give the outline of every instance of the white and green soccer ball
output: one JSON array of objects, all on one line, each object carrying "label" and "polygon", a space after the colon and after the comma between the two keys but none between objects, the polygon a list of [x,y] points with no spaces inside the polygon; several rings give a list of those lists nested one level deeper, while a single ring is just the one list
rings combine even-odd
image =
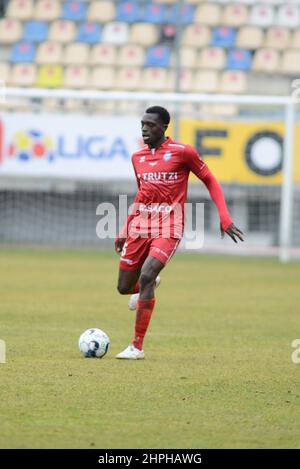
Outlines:
[{"label": "white and green soccer ball", "polygon": [[87,358],[101,358],[105,356],[109,348],[110,340],[107,334],[103,331],[97,328],[90,328],[85,331],[80,335],[79,342],[79,349],[82,355]]}]

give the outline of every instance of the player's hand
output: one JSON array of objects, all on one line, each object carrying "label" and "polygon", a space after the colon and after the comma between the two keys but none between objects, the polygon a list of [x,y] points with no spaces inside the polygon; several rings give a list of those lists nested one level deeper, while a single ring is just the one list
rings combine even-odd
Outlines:
[{"label": "player's hand", "polygon": [[126,238],[117,238],[115,241],[115,249],[118,254],[120,254],[123,248],[124,244],[126,240]]},{"label": "player's hand", "polygon": [[224,238],[225,233],[229,236],[230,236],[232,240],[236,243],[238,242],[237,239],[237,238],[241,241],[243,242],[244,240],[244,233],[239,229],[232,223],[227,229],[225,232],[221,226],[221,237]]}]

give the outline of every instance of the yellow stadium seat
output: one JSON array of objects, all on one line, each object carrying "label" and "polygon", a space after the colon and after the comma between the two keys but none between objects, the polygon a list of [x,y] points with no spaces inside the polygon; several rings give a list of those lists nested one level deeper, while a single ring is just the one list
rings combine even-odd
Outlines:
[{"label": "yellow stadium seat", "polygon": [[112,21],[115,17],[116,13],[116,9],[114,3],[111,1],[101,0],[103,1],[94,1],[89,5],[87,13],[87,19],[90,21],[96,21],[104,23]]},{"label": "yellow stadium seat", "polygon": [[206,25],[213,26],[219,25],[221,22],[221,16],[222,10],[220,5],[216,4],[204,3],[205,4],[200,4],[196,9],[194,20],[196,24]]},{"label": "yellow stadium seat", "polygon": [[42,65],[39,69],[38,73],[37,82],[37,86],[47,88],[55,88],[62,87],[63,83],[63,68],[59,65]]},{"label": "yellow stadium seat", "polygon": [[5,19],[0,19],[0,44],[12,44],[20,40],[22,36],[22,32],[23,28],[21,22],[17,20],[9,18],[3,18]]},{"label": "yellow stadium seat", "polygon": [[196,72],[194,83],[194,87],[193,87],[195,92],[206,93],[206,92],[211,93],[218,91],[219,83],[219,76],[217,72],[212,70],[200,70]]},{"label": "yellow stadium seat", "polygon": [[220,48],[211,47],[209,48],[202,49],[199,55],[198,64],[199,67],[203,69],[207,69],[218,70],[222,69],[225,67],[226,57],[224,49]]},{"label": "yellow stadium seat", "polygon": [[89,84],[89,71],[87,67],[80,65],[71,65],[66,67],[64,75],[64,87],[69,88],[73,88],[78,89],[87,88]]},{"label": "yellow stadium seat", "polygon": [[90,52],[89,47],[87,44],[81,43],[75,43],[68,44],[65,49],[64,59],[64,63],[68,65],[76,64],[78,65],[82,64],[83,65],[88,63],[89,61],[89,56]]},{"label": "yellow stadium seat", "polygon": [[49,40],[65,43],[73,41],[75,37],[76,31],[75,23],[73,21],[63,20],[58,20],[53,22],[52,22],[49,29]]},{"label": "yellow stadium seat", "polygon": [[256,51],[253,60],[252,66],[252,70],[258,72],[269,73],[278,72],[280,64],[280,56],[278,51],[274,49],[262,48]]},{"label": "yellow stadium seat", "polygon": [[240,48],[252,49],[254,50],[262,46],[264,35],[263,29],[253,26],[244,26],[239,29],[239,30],[237,34],[236,42],[236,46]]},{"label": "yellow stadium seat", "polygon": [[112,91],[115,87],[116,76],[114,68],[109,66],[97,66],[92,70],[91,79],[91,87],[94,88],[101,90],[107,90],[112,89]]},{"label": "yellow stadium seat", "polygon": [[280,68],[283,74],[298,77],[300,73],[300,50],[290,49],[289,49],[283,52],[281,67]]},{"label": "yellow stadium seat", "polygon": [[141,76],[141,69],[137,67],[123,67],[118,70],[116,77],[116,82],[115,84],[117,89],[122,90],[131,91],[138,90],[140,86]]},{"label": "yellow stadium seat", "polygon": [[61,14],[61,2],[57,0],[38,0],[38,1],[35,6],[34,11],[34,16],[36,20],[52,21],[59,18]]},{"label": "yellow stadium seat", "polygon": [[246,6],[242,4],[236,4],[238,3],[234,4],[226,5],[224,9],[222,21],[222,24],[226,26],[233,27],[239,27],[247,23],[248,15],[248,10]]},{"label": "yellow stadium seat", "polygon": [[36,66],[33,64],[17,64],[13,66],[12,70],[11,83],[13,86],[30,87],[34,86],[36,82],[36,74],[37,76]]},{"label": "yellow stadium seat", "polygon": [[13,18],[21,20],[27,20],[32,18],[33,14],[33,4],[32,0],[9,0],[6,15],[9,18]]},{"label": "yellow stadium seat", "polygon": [[63,52],[62,45],[59,43],[51,41],[47,41],[40,44],[37,49],[36,59],[36,63],[39,64],[57,64],[62,63],[63,57]]},{"label": "yellow stadium seat", "polygon": [[129,34],[128,40],[130,43],[139,44],[142,46],[150,46],[155,44],[158,40],[159,36],[158,29],[155,25],[147,23],[137,23],[132,25]]},{"label": "yellow stadium seat", "polygon": [[280,50],[284,50],[284,49],[288,48],[291,40],[291,36],[290,31],[286,28],[275,26],[269,29],[266,34],[266,38],[264,43],[264,47],[267,47]]},{"label": "yellow stadium seat", "polygon": [[247,77],[245,73],[241,71],[224,71],[221,75],[219,92],[223,93],[227,93],[231,94],[240,93],[245,93],[247,89]]},{"label": "yellow stadium seat", "polygon": [[133,44],[129,45],[126,45],[121,47],[119,52],[117,61],[120,66],[140,66],[144,64],[145,58],[145,53],[144,48],[139,45]]},{"label": "yellow stadium seat", "polygon": [[199,24],[193,24],[187,26],[184,30],[182,36],[182,46],[188,46],[198,48],[204,47],[209,45],[211,40],[211,34],[210,29],[206,26]]},{"label": "yellow stadium seat", "polygon": [[116,46],[110,44],[106,44],[102,43],[94,46],[93,47],[90,56],[90,63],[93,65],[113,65],[117,63],[117,51]]}]

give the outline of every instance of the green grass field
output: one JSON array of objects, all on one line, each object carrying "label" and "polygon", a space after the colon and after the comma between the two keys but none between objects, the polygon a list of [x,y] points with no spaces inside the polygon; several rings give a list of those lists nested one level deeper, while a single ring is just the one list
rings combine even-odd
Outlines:
[{"label": "green grass field", "polygon": [[[118,256],[108,252],[48,252],[7,250],[0,253],[0,337],[7,344],[7,364],[0,364],[0,448],[300,448],[300,366],[291,362],[292,340],[300,337],[300,262],[284,266],[274,259],[240,258],[177,254],[162,275],[162,283],[157,292],[157,304],[144,346],[147,358],[143,361],[119,361],[113,357],[128,344],[132,336],[134,314],[126,308],[128,297],[119,295],[115,289],[118,266]],[[77,344],[80,333],[90,327],[98,327],[107,332],[111,340],[110,352],[102,359],[86,359],[80,356]]]}]

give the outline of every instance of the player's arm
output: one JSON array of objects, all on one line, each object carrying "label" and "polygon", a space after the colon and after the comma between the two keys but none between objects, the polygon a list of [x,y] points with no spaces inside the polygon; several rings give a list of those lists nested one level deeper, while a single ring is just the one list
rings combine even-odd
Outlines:
[{"label": "player's arm", "polygon": [[220,219],[220,225],[221,235],[223,238],[225,233],[232,238],[232,239],[236,244],[238,239],[244,242],[243,234],[241,230],[235,226],[231,218],[227,207],[222,188],[206,164],[192,147],[189,147],[186,153],[189,169],[200,179],[201,179],[206,186],[210,194],[211,198],[217,207]]},{"label": "player's arm", "polygon": [[[135,198],[131,212],[128,216],[126,221],[120,232],[116,238],[115,241],[115,248],[116,252],[120,254],[123,248],[125,242],[128,236],[129,227],[132,220],[134,218],[138,202],[138,193]],[[138,189],[139,187],[139,180],[138,180],[136,172],[134,167],[134,169],[137,183]]]}]

